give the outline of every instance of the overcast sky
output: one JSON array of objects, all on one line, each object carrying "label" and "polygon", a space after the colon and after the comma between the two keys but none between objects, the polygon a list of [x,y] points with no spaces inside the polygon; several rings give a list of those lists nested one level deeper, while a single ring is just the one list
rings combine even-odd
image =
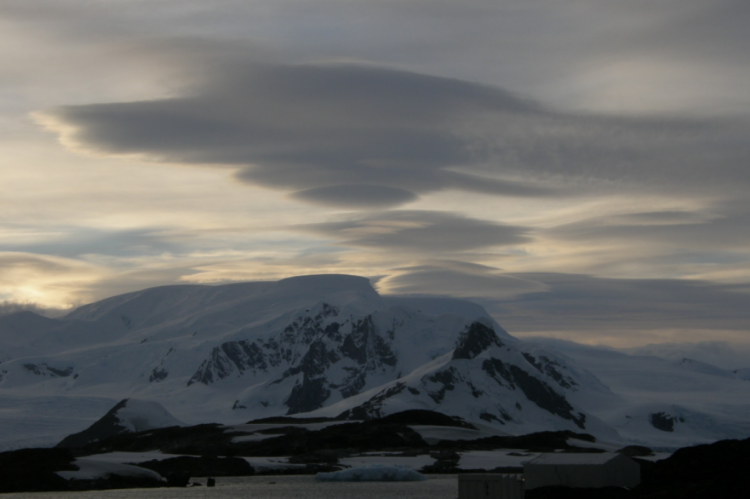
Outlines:
[{"label": "overcast sky", "polygon": [[651,343],[714,342],[750,346],[750,35],[750,2],[744,0],[263,0],[0,0],[0,314],[20,309],[60,309],[155,285],[277,279],[302,274],[345,273],[369,276],[382,294],[444,294],[480,301],[512,334],[553,336],[582,342],[634,347]]}]

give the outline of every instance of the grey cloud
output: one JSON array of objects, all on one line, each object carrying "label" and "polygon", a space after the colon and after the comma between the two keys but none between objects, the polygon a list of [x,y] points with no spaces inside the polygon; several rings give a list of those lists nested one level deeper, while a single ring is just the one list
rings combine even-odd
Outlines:
[{"label": "grey cloud", "polygon": [[293,193],[293,198],[326,205],[340,205],[344,207],[370,208],[401,204],[415,200],[417,196],[409,191],[392,187],[352,184],[354,185],[337,185],[300,190]]},{"label": "grey cloud", "polygon": [[295,228],[335,239],[342,245],[384,249],[388,250],[397,249],[407,251],[414,251],[424,254],[458,252],[481,248],[519,244],[527,241],[526,228],[511,226],[461,216],[445,212],[409,211],[390,211],[366,216],[355,217],[344,221],[302,225]]},{"label": "grey cloud", "polygon": [[168,252],[179,253],[184,249],[183,245],[173,237],[161,231],[150,229],[107,231],[82,227],[57,227],[54,231],[38,241],[25,243],[0,243],[0,251],[22,252],[70,258],[75,258],[84,255],[102,255],[124,257],[133,256],[156,255]]},{"label": "grey cloud", "polygon": [[[215,39],[246,39],[250,36],[273,45],[288,47],[308,57],[345,57],[400,64],[434,74],[503,84],[516,91],[553,94],[562,106],[576,107],[581,88],[564,89],[572,78],[585,88],[587,72],[629,61],[650,60],[658,67],[690,67],[691,71],[679,91],[691,86],[694,103],[705,110],[731,93],[730,100],[740,100],[746,112],[749,104],[744,87],[748,75],[747,26],[750,15],[746,0],[680,0],[609,2],[598,0],[466,0],[460,3],[434,0],[369,0],[361,3],[348,0],[278,0],[259,7],[256,2],[217,0],[209,3],[192,0],[164,0],[144,10],[140,1],[118,2],[117,9],[80,0],[0,0],[3,16],[45,36],[54,31],[65,41],[72,39],[91,44],[111,44],[113,36],[137,38],[192,35]],[[670,95],[663,81],[652,77],[653,66],[634,76],[656,90],[651,96]],[[705,75],[709,70],[732,74],[722,78],[720,88],[708,88],[690,78]]]},{"label": "grey cloud", "polygon": [[695,212],[647,212],[606,217],[596,217],[571,224],[555,227],[544,232],[549,237],[582,243],[586,241],[617,240],[667,246],[671,248],[681,248],[678,252],[725,251],[739,251],[744,253],[750,241],[750,233],[747,229],[750,215],[745,208],[720,204],[718,214]]},{"label": "grey cloud", "polygon": [[50,275],[60,274],[74,271],[71,266],[60,262],[45,258],[39,255],[19,253],[4,253],[0,252],[0,275],[2,275],[6,269],[14,270],[15,269],[29,269],[33,271]]},{"label": "grey cloud", "polygon": [[[505,116],[542,113],[540,106],[515,97],[499,89],[456,80],[363,65],[286,65],[248,64],[242,67],[224,67],[199,95],[157,101],[63,107],[46,114],[75,129],[71,139],[91,150],[113,154],[140,154],[156,160],[202,164],[218,164],[239,167],[238,180],[289,191],[297,191],[296,198],[341,205],[349,198],[352,206],[399,204],[413,199],[416,194],[450,188],[505,195],[538,196],[550,195],[551,190],[518,182],[481,178],[445,169],[480,161],[465,139],[454,131],[457,122],[482,112],[501,113]],[[346,195],[331,197],[328,191],[338,185],[364,193],[359,199]]]},{"label": "grey cloud", "polygon": [[612,279],[573,274],[525,273],[511,276],[540,282],[547,286],[547,290],[492,303],[491,308],[496,318],[511,331],[591,331],[592,337],[608,329],[624,330],[629,329],[720,329],[746,331],[750,329],[750,287],[697,280],[657,279]]},{"label": "grey cloud", "polygon": [[607,225],[616,224],[643,225],[668,225],[693,224],[706,222],[707,218],[705,214],[694,213],[683,211],[656,211],[652,212],[641,212],[617,215],[611,217],[607,220],[603,220]]},{"label": "grey cloud", "polygon": [[672,343],[650,344],[639,347],[624,349],[629,354],[656,356],[676,361],[687,358],[705,362],[726,369],[747,368],[750,364],[750,345],[733,344],[723,341],[704,341],[692,343]]},{"label": "grey cloud", "polygon": [[666,279],[618,279],[559,273],[506,273],[492,267],[461,262],[436,261],[392,270],[392,275],[378,281],[378,288],[391,294],[449,295],[469,298],[484,305],[500,324],[512,333],[570,332],[593,340],[606,338],[611,333],[622,334],[630,329],[636,336],[639,331],[660,329],[693,330],[731,330],[740,333],[750,331],[750,286],[723,284],[709,281]]},{"label": "grey cloud", "polygon": [[[61,132],[85,148],[108,154],[139,154],[154,160],[235,167],[239,180],[292,193],[299,199],[354,207],[396,205],[413,199],[417,195],[443,189],[458,189],[495,195],[552,196],[597,189],[673,190],[677,193],[741,192],[750,182],[750,123],[740,120],[622,118],[560,113],[496,88],[473,83],[372,66],[345,64],[312,65],[235,64],[214,67],[210,78],[193,96],[148,101],[63,107],[46,112],[47,118],[65,125]],[[363,192],[362,198],[328,195],[336,185]],[[551,190],[543,184],[554,183],[566,189]]]},{"label": "grey cloud", "polygon": [[[669,15],[664,16],[649,33],[640,30],[638,39],[632,41],[645,50],[668,51],[674,54],[680,53],[694,60],[698,58],[709,58],[723,60],[731,59],[736,64],[740,59],[750,63],[750,54],[744,49],[750,42],[750,35],[747,29],[747,24],[750,20],[750,4],[743,0],[679,0],[671,2]],[[678,7],[682,10],[676,13],[674,7]]]},{"label": "grey cloud", "polygon": [[[477,127],[477,142],[485,146],[487,157],[493,160],[485,164],[487,169],[497,168],[539,176],[549,176],[560,181],[580,182],[580,189],[595,191],[626,191],[671,193],[677,196],[687,194],[696,195],[738,193],[750,180],[750,173],[745,166],[750,158],[750,121],[736,119],[634,118],[558,113],[523,115],[511,120],[498,116],[488,116],[483,130]],[[583,185],[593,181],[593,185]]]},{"label": "grey cloud", "polygon": [[390,295],[436,295],[470,298],[499,299],[546,289],[545,285],[535,280],[516,277],[502,274],[497,269],[483,265],[454,261],[435,261],[393,270],[393,274],[378,281],[378,288]]}]

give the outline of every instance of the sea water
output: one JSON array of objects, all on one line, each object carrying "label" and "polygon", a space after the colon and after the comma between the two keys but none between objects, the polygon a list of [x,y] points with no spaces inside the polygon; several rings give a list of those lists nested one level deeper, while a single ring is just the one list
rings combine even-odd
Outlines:
[{"label": "sea water", "polygon": [[18,498],[31,499],[53,498],[58,499],[247,499],[385,499],[455,499],[458,495],[457,475],[428,475],[428,480],[412,482],[319,482],[312,476],[216,477],[216,487],[206,487],[206,478],[191,479],[191,482],[202,483],[201,487],[142,489],[127,489],[103,491],[33,493],[2,494],[2,499]]}]

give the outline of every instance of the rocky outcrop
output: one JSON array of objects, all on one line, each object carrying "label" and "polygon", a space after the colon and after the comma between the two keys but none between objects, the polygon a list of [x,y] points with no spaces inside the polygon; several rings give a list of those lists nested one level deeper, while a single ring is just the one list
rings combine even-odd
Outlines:
[{"label": "rocky outcrop", "polygon": [[116,435],[170,426],[176,426],[182,424],[156,402],[130,399],[124,399],[118,403],[101,418],[85,430],[65,437],[56,447],[61,448],[78,448],[83,447],[90,443],[108,438]]},{"label": "rocky outcrop", "polygon": [[73,374],[74,368],[69,366],[64,368],[57,368],[50,366],[45,363],[36,364],[30,363],[26,363],[22,365],[26,371],[30,372],[37,376],[56,377],[67,377]]}]

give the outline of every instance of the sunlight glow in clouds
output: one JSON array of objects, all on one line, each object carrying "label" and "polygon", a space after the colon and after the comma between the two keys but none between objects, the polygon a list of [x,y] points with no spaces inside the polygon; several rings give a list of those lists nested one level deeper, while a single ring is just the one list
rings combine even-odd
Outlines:
[{"label": "sunlight glow in clouds", "polygon": [[149,286],[178,283],[216,283],[322,273],[351,273],[370,277],[380,292],[455,296],[479,300],[514,334],[544,334],[619,345],[722,339],[739,344],[750,331],[750,206],[746,200],[750,182],[750,33],[750,4],[742,0],[680,0],[623,2],[526,0],[448,2],[429,0],[292,0],[237,2],[154,1],[85,2],[78,0],[0,0],[0,149],[0,210],[0,314],[23,307],[62,308]]}]

